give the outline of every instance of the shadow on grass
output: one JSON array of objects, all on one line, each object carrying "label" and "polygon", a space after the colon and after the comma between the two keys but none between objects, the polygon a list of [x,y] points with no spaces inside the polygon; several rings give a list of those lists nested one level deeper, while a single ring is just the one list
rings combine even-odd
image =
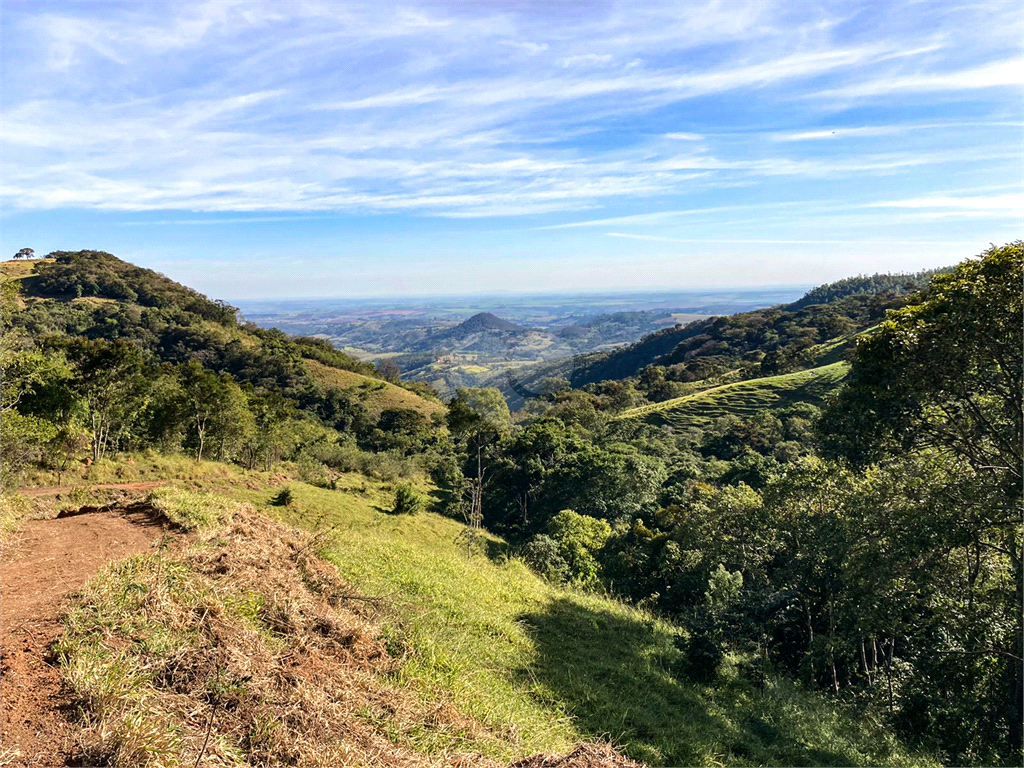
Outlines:
[{"label": "shadow on grass", "polygon": [[520,671],[524,684],[533,685],[538,696],[573,716],[579,729],[591,738],[611,738],[629,757],[655,765],[758,764],[803,766],[856,764],[864,758],[807,744],[806,739],[787,732],[787,721],[801,716],[784,701],[763,695],[741,680],[720,680],[708,686],[696,684],[673,672],[681,654],[672,645],[672,635],[663,627],[643,619],[592,608],[561,597],[550,602],[543,610],[519,616],[536,646],[535,664]]}]

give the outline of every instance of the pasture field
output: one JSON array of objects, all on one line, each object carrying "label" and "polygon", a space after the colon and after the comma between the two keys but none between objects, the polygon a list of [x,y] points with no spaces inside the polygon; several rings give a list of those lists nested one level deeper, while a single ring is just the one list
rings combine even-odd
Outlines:
[{"label": "pasture field", "polygon": [[809,370],[724,384],[692,394],[623,411],[617,418],[641,418],[658,425],[667,425],[677,428],[699,427],[727,415],[749,417],[762,410],[779,408],[800,402],[808,402],[817,406],[839,386],[849,369],[848,363],[840,361]]}]

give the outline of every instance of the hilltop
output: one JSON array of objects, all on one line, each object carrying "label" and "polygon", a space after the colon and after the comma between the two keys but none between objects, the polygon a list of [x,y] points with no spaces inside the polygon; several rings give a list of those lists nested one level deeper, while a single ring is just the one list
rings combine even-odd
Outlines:
[{"label": "hilltop", "polygon": [[[77,336],[132,342],[153,363],[180,365],[194,362],[215,373],[228,375],[257,391],[274,392],[288,396],[299,409],[322,418],[331,412],[339,423],[368,422],[367,429],[387,409],[410,409],[429,416],[442,408],[436,397],[427,387],[409,388],[385,380],[375,367],[334,349],[326,340],[309,337],[293,337],[238,320],[236,309],[221,301],[212,300],[152,270],[140,268],[103,251],[56,252],[34,263],[5,262],[2,267],[5,282],[18,289],[13,295],[24,309],[11,316],[14,332],[45,339],[50,344]],[[337,412],[343,399],[345,413]]]},{"label": "hilltop", "polygon": [[488,312],[481,312],[473,316],[446,332],[447,335],[454,337],[462,337],[470,334],[487,331],[496,331],[512,333],[528,330],[511,322],[498,317]]}]

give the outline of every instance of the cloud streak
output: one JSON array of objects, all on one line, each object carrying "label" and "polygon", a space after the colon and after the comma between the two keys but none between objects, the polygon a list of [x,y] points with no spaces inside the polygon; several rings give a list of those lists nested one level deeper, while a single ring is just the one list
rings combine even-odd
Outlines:
[{"label": "cloud streak", "polygon": [[[638,208],[701,208],[722,214],[794,198],[792,183],[844,185],[859,192],[847,200],[855,207],[901,180],[908,201],[927,198],[933,173],[971,177],[1019,152],[1019,138],[995,126],[1020,121],[1021,49],[1010,35],[981,40],[960,17],[937,14],[926,34],[890,20],[868,28],[842,5],[795,11],[786,4],[761,2],[693,5],[609,3],[580,14],[558,5],[541,11],[511,7],[405,4],[389,9],[321,2],[274,3],[245,0],[214,0],[187,8],[175,4],[46,6],[12,5],[4,9],[4,206],[15,211],[74,209],[113,211],[270,212],[409,215],[457,219],[563,215],[553,226],[570,229],[617,221],[654,222],[668,214],[631,213]],[[928,140],[903,147],[896,140],[914,125],[853,123],[836,103],[883,103],[895,93],[928,100]],[[987,93],[978,115],[985,139],[965,150],[952,112],[944,123],[934,113],[964,91]],[[859,149],[819,152],[813,145],[840,144],[855,139]],[[572,222],[574,214],[597,210],[592,222]]]}]

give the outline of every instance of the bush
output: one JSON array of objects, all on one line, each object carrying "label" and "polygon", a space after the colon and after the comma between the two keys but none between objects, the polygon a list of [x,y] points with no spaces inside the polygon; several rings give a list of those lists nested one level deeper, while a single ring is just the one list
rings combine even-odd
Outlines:
[{"label": "bush", "polygon": [[330,483],[330,477],[325,464],[319,461],[303,449],[296,460],[296,468],[299,479],[309,484],[321,487],[329,487]]},{"label": "bush", "polygon": [[[724,652],[718,641],[708,634],[699,633],[691,636],[685,647],[683,662],[683,671],[692,681],[707,682],[712,680],[716,677],[720,665],[724,657]],[[676,642],[677,646],[681,643],[681,639],[677,638]]]},{"label": "bush", "polygon": [[531,539],[521,550],[521,557],[531,569],[547,580],[558,583],[564,582],[567,578],[569,569],[567,563],[561,554],[559,544],[549,536],[540,534]]},{"label": "bush", "polygon": [[294,501],[294,495],[292,491],[289,487],[284,487],[274,498],[272,502],[275,506],[290,506]]},{"label": "bush", "polygon": [[400,483],[396,486],[395,495],[395,502],[392,512],[395,514],[416,514],[423,509],[424,503],[422,496],[415,491],[409,483]]},{"label": "bush", "polygon": [[580,586],[596,586],[600,567],[594,555],[604,546],[611,534],[611,528],[606,521],[576,513],[571,510],[562,510],[549,521],[548,528],[551,540],[556,543],[560,556],[566,565],[567,577]]}]

